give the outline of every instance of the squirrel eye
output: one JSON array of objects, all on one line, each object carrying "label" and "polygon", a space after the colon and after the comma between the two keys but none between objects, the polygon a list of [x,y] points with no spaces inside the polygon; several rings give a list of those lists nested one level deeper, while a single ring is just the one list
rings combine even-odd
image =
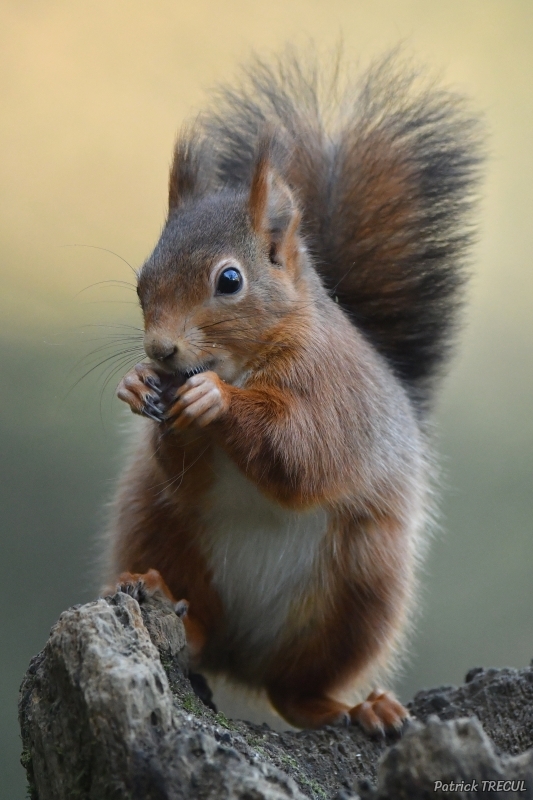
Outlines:
[{"label": "squirrel eye", "polygon": [[237,292],[241,289],[243,282],[242,274],[235,267],[230,267],[223,270],[219,276],[216,288],[217,294],[233,294]]}]

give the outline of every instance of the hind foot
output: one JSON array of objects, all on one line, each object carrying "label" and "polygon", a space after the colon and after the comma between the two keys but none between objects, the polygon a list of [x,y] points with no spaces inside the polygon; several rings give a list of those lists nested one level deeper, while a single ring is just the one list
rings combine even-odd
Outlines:
[{"label": "hind foot", "polygon": [[292,725],[299,728],[309,728],[313,729],[322,727],[326,725],[340,726],[346,726],[350,724],[349,707],[328,697],[295,697],[285,692],[281,693],[270,688],[267,692],[270,701],[275,710],[288,722]]},{"label": "hind foot", "polygon": [[347,705],[326,696],[311,697],[292,696],[286,691],[281,692],[274,689],[268,689],[268,698],[277,712],[289,723],[300,728],[319,728],[326,725],[343,726],[358,723],[369,735],[399,735],[405,722],[409,717],[408,711],[397,701],[392,693],[374,690],[365,701],[351,708]]},{"label": "hind foot", "polygon": [[392,693],[375,689],[364,702],[358,704],[349,710],[351,722],[359,724],[367,733],[374,735],[399,734],[410,715],[406,708],[397,700]]}]

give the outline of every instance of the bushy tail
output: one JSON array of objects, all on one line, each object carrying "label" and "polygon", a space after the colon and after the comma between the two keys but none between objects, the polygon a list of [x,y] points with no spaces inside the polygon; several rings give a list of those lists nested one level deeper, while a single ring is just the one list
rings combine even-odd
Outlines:
[{"label": "bushy tail", "polygon": [[463,99],[444,90],[419,88],[417,74],[399,66],[393,54],[372,68],[356,83],[341,89],[340,69],[335,68],[331,80],[325,84],[316,65],[303,64],[294,54],[287,54],[271,67],[258,59],[245,70],[245,78],[239,89],[221,89],[216,107],[200,120],[214,155],[217,180],[223,185],[241,185],[250,181],[258,146],[267,129],[273,137],[273,162],[296,193],[303,212],[304,233],[323,281],[350,317],[388,361],[420,409],[426,408],[431,398],[433,382],[449,351],[461,302],[466,251],[472,237],[470,214],[481,158],[478,122],[466,112]]}]

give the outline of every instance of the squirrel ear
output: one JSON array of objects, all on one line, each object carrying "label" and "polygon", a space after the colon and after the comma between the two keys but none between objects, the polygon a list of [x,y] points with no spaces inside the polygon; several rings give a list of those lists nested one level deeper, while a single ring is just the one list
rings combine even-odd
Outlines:
[{"label": "squirrel ear", "polygon": [[175,145],[174,156],[169,178],[169,211],[178,208],[186,198],[203,194],[207,188],[205,176],[207,172],[206,166],[207,158],[205,143],[193,129],[181,133]]},{"label": "squirrel ear", "polygon": [[270,165],[267,148],[264,148],[258,158],[252,179],[249,198],[249,209],[252,226],[257,235],[264,239],[268,248],[270,261],[277,266],[295,267],[299,249],[297,237],[298,226],[300,221],[300,212],[290,189]]}]

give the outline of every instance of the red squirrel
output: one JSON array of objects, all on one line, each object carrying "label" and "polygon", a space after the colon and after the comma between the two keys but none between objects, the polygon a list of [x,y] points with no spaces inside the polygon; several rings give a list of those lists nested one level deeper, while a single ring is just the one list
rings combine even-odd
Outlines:
[{"label": "red squirrel", "polygon": [[[463,99],[439,89],[417,90],[415,79],[386,59],[341,94],[337,86],[321,99],[318,72],[289,55],[270,66],[258,60],[247,69],[242,86],[221,90],[213,106],[179,136],[170,173],[168,218],[156,247],[139,272],[137,290],[144,319],[146,362],[137,365],[121,380],[117,396],[144,420],[134,453],[118,487],[110,531],[107,586],[137,581],[148,591],[162,591],[179,604],[195,669],[221,674],[252,689],[264,690],[274,709],[293,726],[308,727],[355,722],[373,734],[399,730],[409,714],[391,692],[380,689],[398,658],[414,611],[416,573],[431,507],[428,419],[437,380],[449,351],[461,303],[466,250],[471,238],[470,215],[481,162],[476,120],[465,111]],[[354,706],[353,690],[371,693]]]}]

